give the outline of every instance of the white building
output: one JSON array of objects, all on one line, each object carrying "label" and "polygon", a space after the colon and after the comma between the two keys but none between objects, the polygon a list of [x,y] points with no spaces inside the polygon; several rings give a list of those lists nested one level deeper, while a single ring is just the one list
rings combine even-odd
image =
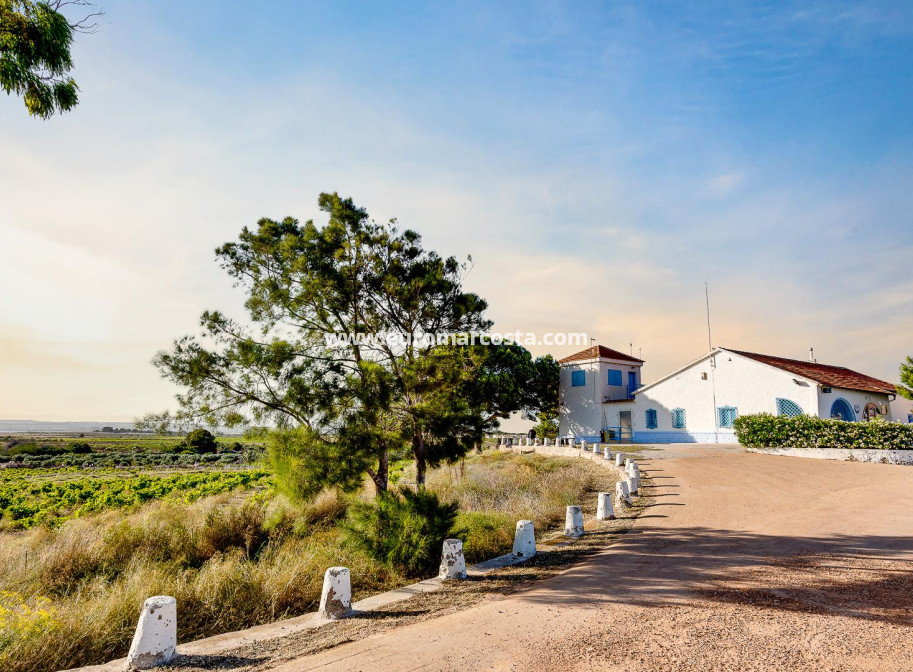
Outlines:
[{"label": "white building", "polygon": [[611,437],[642,443],[693,442],[736,442],[732,422],[740,414],[766,413],[789,415],[803,414],[861,422],[878,416],[891,420],[890,402],[895,396],[895,387],[890,383],[841,367],[721,348],[717,348],[666,376],[645,386],[640,387],[640,360],[602,346],[595,346],[560,361],[560,435],[593,441],[600,440],[605,432]]}]

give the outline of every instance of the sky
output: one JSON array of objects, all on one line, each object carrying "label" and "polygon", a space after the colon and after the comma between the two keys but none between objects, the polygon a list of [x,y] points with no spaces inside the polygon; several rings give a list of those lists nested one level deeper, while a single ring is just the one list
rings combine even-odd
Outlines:
[{"label": "sky", "polygon": [[[159,377],[151,358],[178,336],[199,332],[199,315],[208,308],[243,315],[242,296],[214,261],[214,249],[263,216],[322,220],[316,197],[324,190],[350,196],[379,222],[394,217],[444,255],[473,258],[465,285],[488,300],[496,331],[585,332],[602,344],[643,355],[645,380],[657,378],[707,350],[704,282],[709,283],[713,344],[804,360],[812,346],[818,359],[896,382],[898,365],[913,349],[913,7],[909,3],[437,2],[134,2],[102,0],[106,14],[96,35],[79,35],[73,52],[81,102],[73,112],[45,121],[29,118],[20,99],[0,94],[0,418],[121,421],[173,407],[176,389]],[[561,357],[580,348],[536,348]]]}]

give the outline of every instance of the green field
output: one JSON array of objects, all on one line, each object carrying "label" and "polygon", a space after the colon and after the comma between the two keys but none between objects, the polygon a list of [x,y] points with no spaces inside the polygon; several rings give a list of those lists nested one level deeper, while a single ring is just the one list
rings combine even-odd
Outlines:
[{"label": "green field", "polygon": [[95,432],[85,434],[16,434],[0,436],[0,467],[51,468],[63,467],[94,468],[193,468],[204,464],[229,465],[248,465],[256,463],[263,454],[263,442],[236,436],[217,436],[218,452],[199,455],[182,451],[183,436],[160,436],[138,433],[115,433]]}]

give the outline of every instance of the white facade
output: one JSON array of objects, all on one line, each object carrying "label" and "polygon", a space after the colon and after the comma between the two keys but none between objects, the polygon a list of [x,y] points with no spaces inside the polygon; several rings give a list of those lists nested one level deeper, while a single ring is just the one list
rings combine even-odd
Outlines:
[{"label": "white facade", "polygon": [[641,386],[641,360],[627,357],[621,353],[597,346],[591,349],[596,356],[562,363],[560,373],[559,398],[559,436],[599,442],[601,430],[608,427],[620,428],[619,408],[630,410],[634,408],[633,392]]},{"label": "white facade", "polygon": [[[888,420],[892,419],[889,394],[826,386],[810,378],[723,348],[718,348],[666,377],[633,392],[634,400],[618,403],[607,402],[604,393],[605,369],[621,362],[594,360],[562,363],[560,405],[560,435],[598,441],[601,430],[622,425],[629,416],[632,428],[632,441],[641,443],[696,442],[737,442],[730,422],[735,416],[763,412],[776,414],[785,406],[808,415],[831,418],[838,398],[845,400],[838,405],[849,410],[852,420],[863,420],[867,408]],[[570,387],[573,370],[586,370],[588,386]],[[629,437],[623,430],[622,438]]]}]

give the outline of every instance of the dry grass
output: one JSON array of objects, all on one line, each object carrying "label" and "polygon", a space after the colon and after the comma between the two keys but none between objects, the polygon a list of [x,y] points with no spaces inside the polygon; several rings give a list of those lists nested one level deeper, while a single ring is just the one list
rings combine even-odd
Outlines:
[{"label": "dry grass", "polygon": [[340,547],[337,531],[319,516],[339,516],[340,506],[336,497],[328,495],[300,514],[278,500],[269,504],[219,497],[187,505],[158,503],[127,517],[117,512],[69,522],[57,531],[37,530],[17,535],[5,535],[0,552],[0,590],[10,591],[19,603],[33,603],[38,595],[50,599],[40,631],[25,617],[0,619],[0,668],[7,672],[39,672],[104,661],[126,653],[141,605],[150,595],[167,594],[176,597],[180,605],[179,640],[186,641],[314,610],[318,602],[325,568],[341,564],[351,568],[354,588],[365,595],[400,584],[403,579],[387,567]]},{"label": "dry grass", "polygon": [[609,471],[586,460],[494,451],[487,451],[455,465],[438,469],[429,474],[428,487],[444,498],[460,501],[458,525],[466,531],[464,551],[469,561],[476,562],[509,552],[512,546],[516,522],[521,519],[532,520],[539,533],[564,522],[566,506],[581,503],[588,493],[608,488],[613,477]]},{"label": "dry grass", "polygon": [[[360,597],[406,583],[404,576],[342,544],[335,522],[345,515],[347,501],[335,492],[325,492],[305,507],[294,507],[279,498],[222,495],[189,504],[155,502],[130,515],[119,511],[68,521],[59,529],[0,534],[0,668],[5,672],[44,672],[109,660],[126,654],[141,605],[146,598],[160,593],[175,596],[179,605],[179,641],[187,641],[315,610],[325,569],[338,564],[351,568],[354,592]],[[457,523],[466,530],[466,555],[473,562],[510,551],[516,520],[533,519],[540,532],[563,521],[565,505],[577,503],[612,480],[609,472],[587,461],[531,455],[487,452],[429,473],[429,487],[446,499],[458,500],[462,509]]]}]

